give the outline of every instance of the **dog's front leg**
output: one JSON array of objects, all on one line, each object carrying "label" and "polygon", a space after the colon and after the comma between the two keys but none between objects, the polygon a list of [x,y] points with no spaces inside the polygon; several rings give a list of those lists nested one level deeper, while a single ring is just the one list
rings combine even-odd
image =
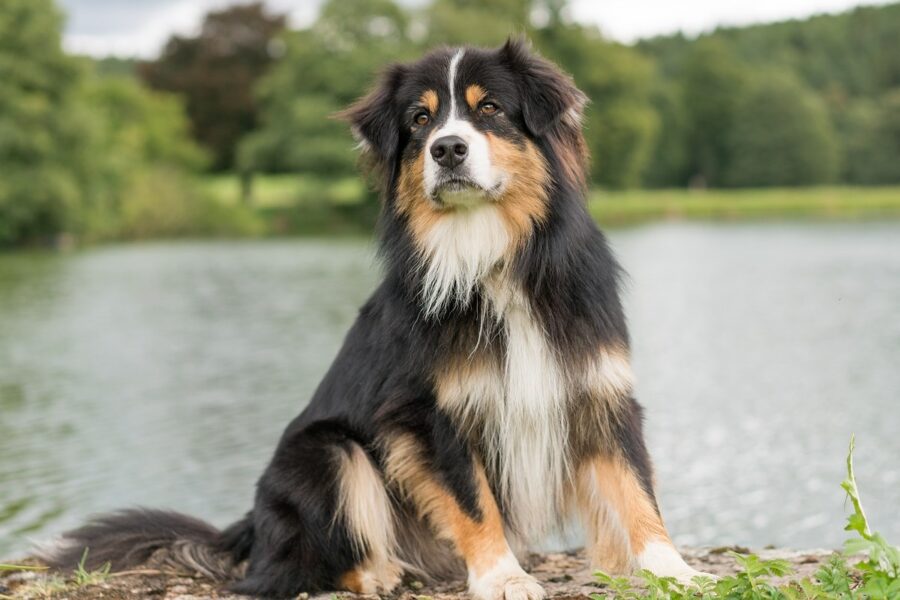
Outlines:
[{"label": "dog's front leg", "polygon": [[456,551],[465,562],[468,572],[469,591],[477,600],[538,600],[544,597],[544,590],[536,580],[521,568],[505,537],[501,514],[488,484],[483,467],[461,444],[453,456],[432,457],[423,442],[411,433],[403,433],[390,439],[386,445],[386,470],[388,479],[416,509],[421,517],[427,521],[438,536],[451,542]]},{"label": "dog's front leg", "polygon": [[687,565],[672,542],[661,517],[654,494],[651,462],[643,441],[641,407],[635,400],[627,399],[611,430],[614,439],[610,449],[599,452],[581,461],[577,471],[577,489],[579,502],[588,537],[588,549],[592,566],[612,574],[629,574],[645,569],[659,576],[675,578],[683,582],[690,582],[692,577],[703,574]]}]

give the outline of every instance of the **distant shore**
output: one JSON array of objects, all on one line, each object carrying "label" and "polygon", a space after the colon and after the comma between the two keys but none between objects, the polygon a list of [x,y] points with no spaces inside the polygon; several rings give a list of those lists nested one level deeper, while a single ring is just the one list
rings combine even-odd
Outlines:
[{"label": "distant shore", "polygon": [[[900,186],[865,187],[843,186],[817,187],[689,190],[679,189],[591,190],[588,195],[590,212],[599,223],[610,226],[666,220],[702,220],[725,221],[762,220],[871,220],[883,218],[900,219]],[[254,178],[247,204],[262,216],[272,230],[288,233],[328,233],[327,226],[343,230],[352,229],[352,221],[357,221],[361,229],[370,226],[377,211],[361,178],[320,179],[299,175],[259,175]],[[232,206],[241,202],[241,186],[236,175],[224,174],[203,177],[201,188],[223,204]]]}]

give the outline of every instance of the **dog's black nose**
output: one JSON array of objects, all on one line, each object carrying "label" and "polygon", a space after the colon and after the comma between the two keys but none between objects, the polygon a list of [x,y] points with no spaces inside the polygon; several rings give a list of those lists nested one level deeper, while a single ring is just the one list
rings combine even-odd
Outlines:
[{"label": "dog's black nose", "polygon": [[454,168],[464,161],[468,152],[468,147],[465,141],[458,136],[452,135],[439,138],[433,142],[430,151],[433,158],[440,166],[448,168]]}]

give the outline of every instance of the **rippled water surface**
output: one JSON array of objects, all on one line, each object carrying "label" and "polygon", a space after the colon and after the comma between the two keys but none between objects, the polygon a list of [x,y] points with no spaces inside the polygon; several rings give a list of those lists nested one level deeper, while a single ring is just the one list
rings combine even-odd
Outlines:
[{"label": "rippled water surface", "polygon": [[[304,405],[334,355],[359,305],[375,286],[379,273],[368,241],[304,241],[183,243],[106,247],[65,255],[0,255],[0,556],[17,554],[97,511],[138,504],[179,509],[224,525],[250,507],[254,483],[284,426]],[[843,538],[844,501],[839,486],[848,436],[856,431],[858,475],[871,521],[896,541],[900,533],[900,225],[701,225],[673,224],[612,232],[612,242],[630,275],[627,294],[639,396],[648,409],[647,434],[655,458],[661,506],[678,543],[809,546],[836,546]]]}]

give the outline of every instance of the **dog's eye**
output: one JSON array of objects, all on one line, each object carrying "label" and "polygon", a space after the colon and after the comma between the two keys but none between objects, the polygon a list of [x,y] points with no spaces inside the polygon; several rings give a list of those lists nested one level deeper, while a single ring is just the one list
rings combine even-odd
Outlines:
[{"label": "dog's eye", "polygon": [[491,102],[485,102],[479,106],[479,110],[481,114],[487,116],[491,116],[499,112],[499,107],[495,103]]},{"label": "dog's eye", "polygon": [[430,121],[430,114],[424,111],[420,111],[414,116],[414,120],[415,124],[419,126],[423,126],[427,125]]}]

